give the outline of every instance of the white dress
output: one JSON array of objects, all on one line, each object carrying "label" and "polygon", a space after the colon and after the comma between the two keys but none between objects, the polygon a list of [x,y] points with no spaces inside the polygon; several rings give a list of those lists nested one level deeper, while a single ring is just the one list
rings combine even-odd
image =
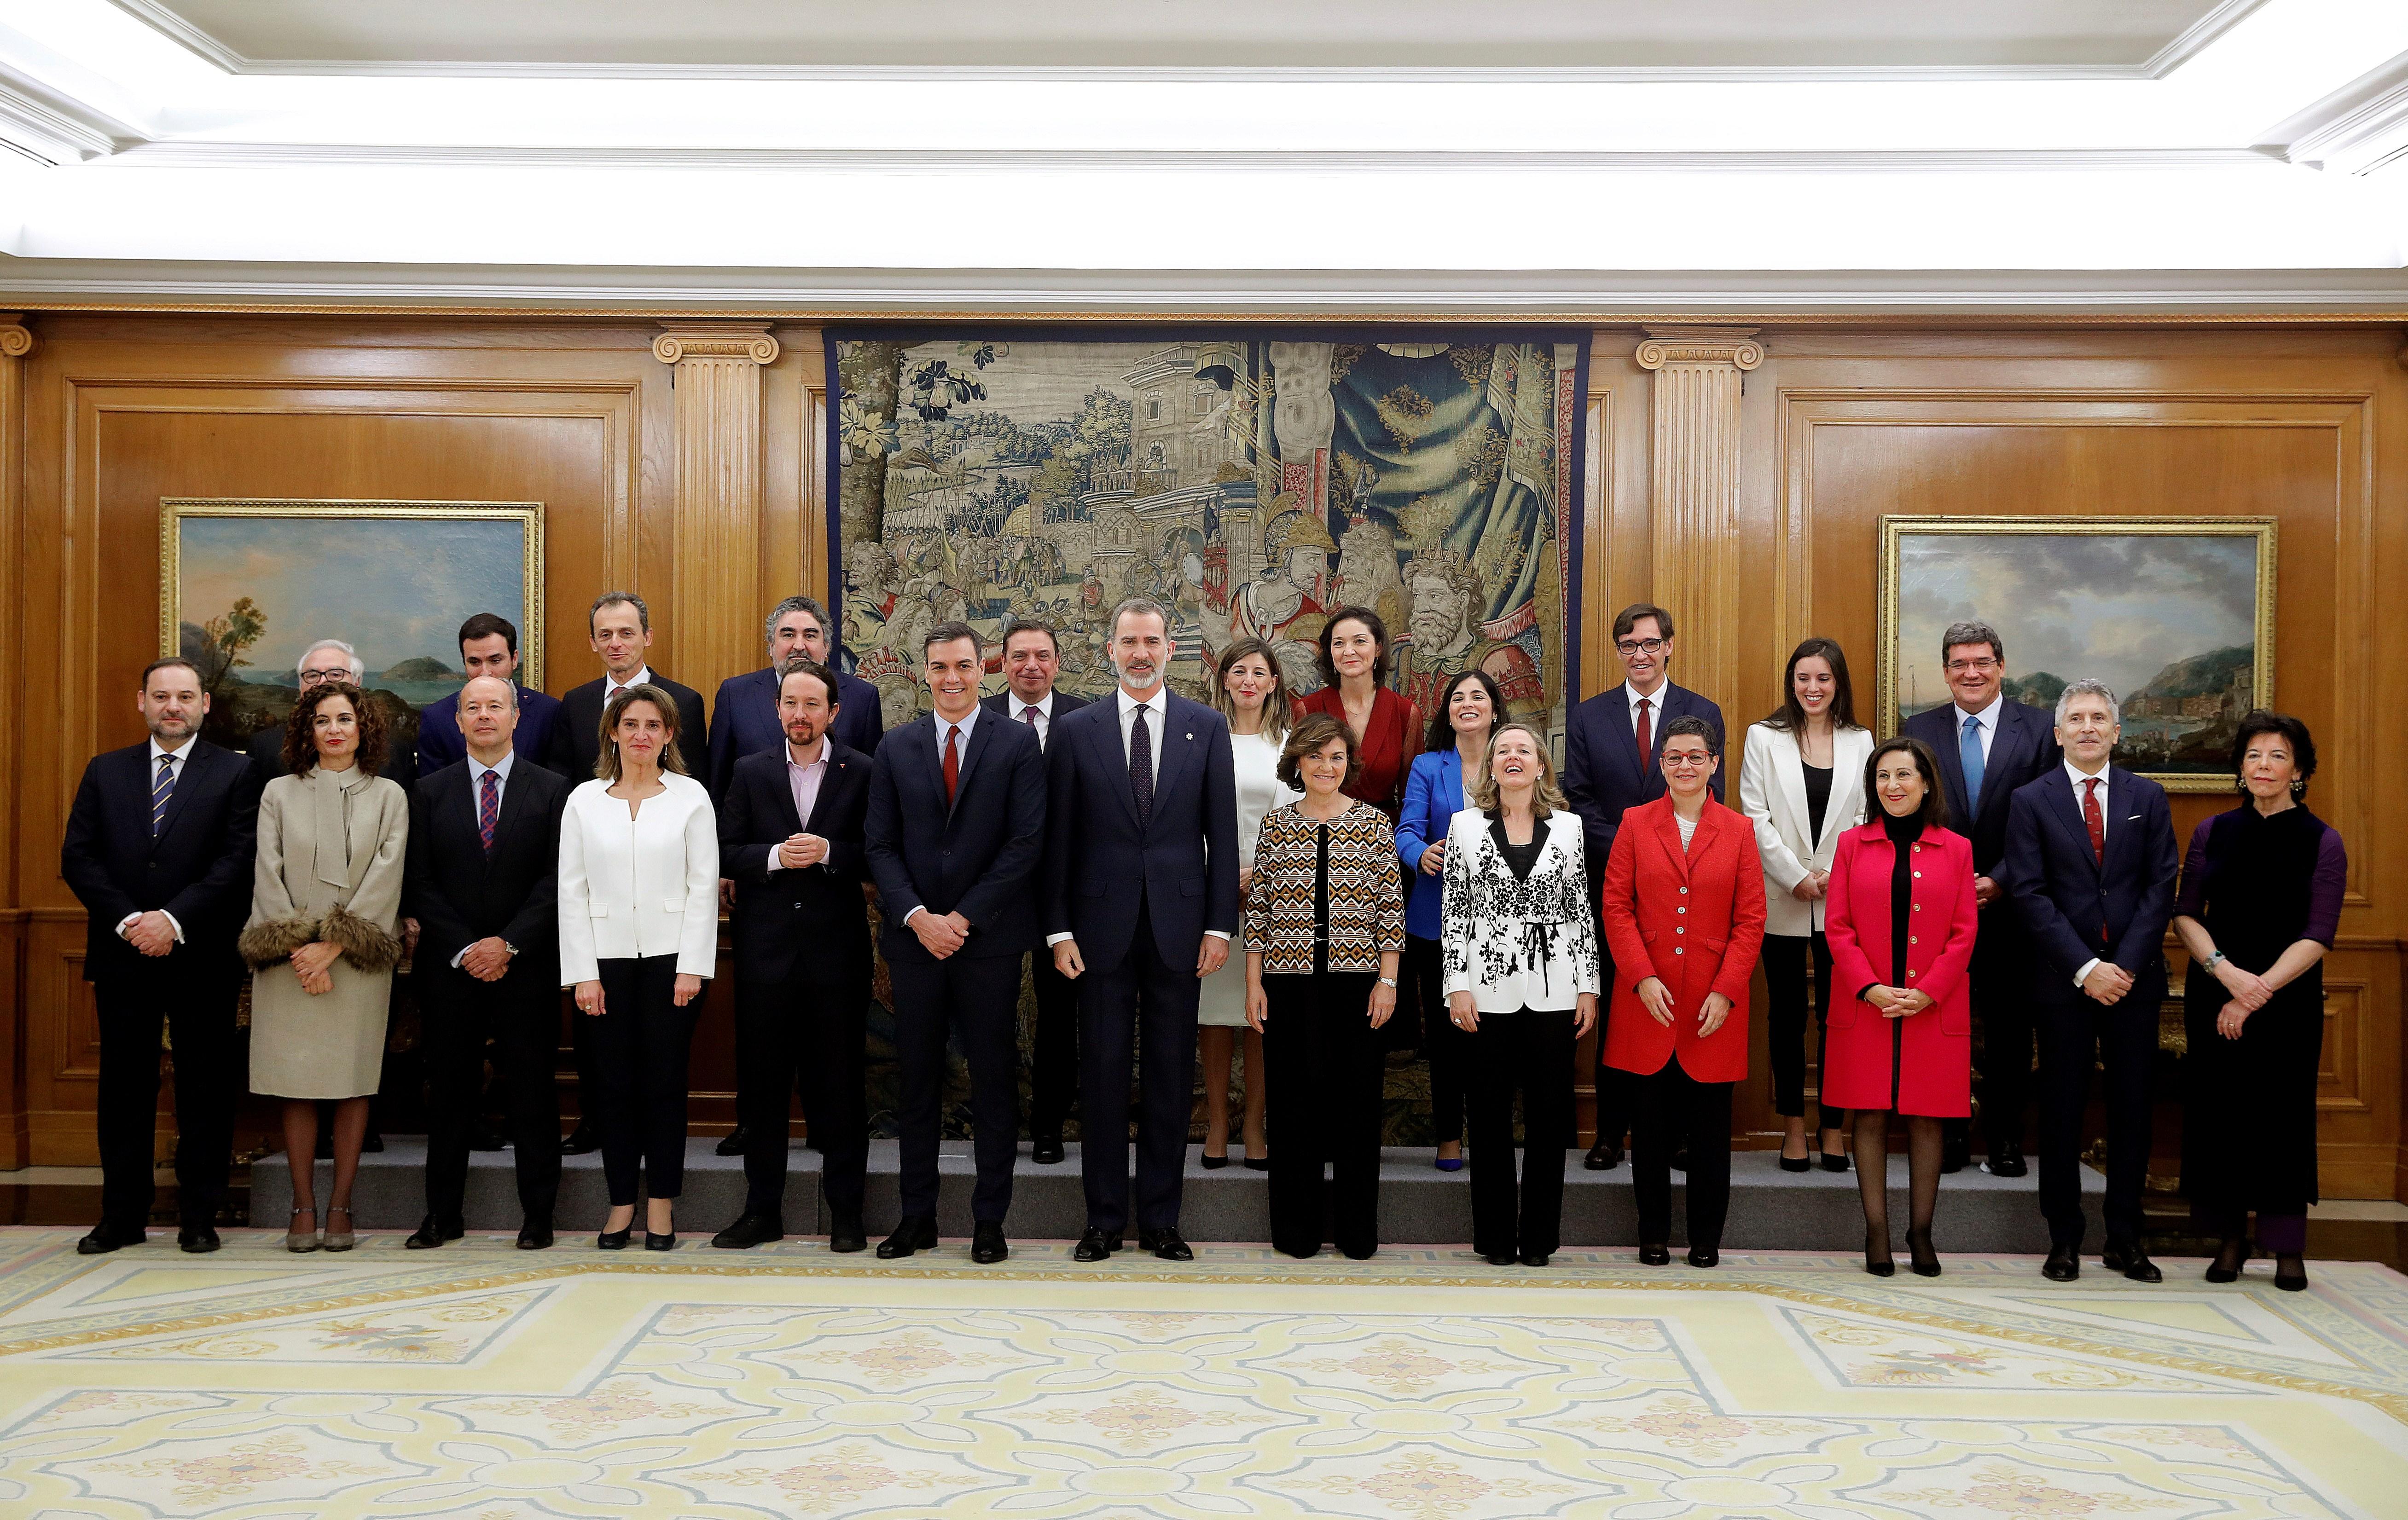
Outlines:
[{"label": "white dress", "polygon": [[[1265,817],[1274,809],[1304,795],[1282,783],[1276,774],[1281,746],[1259,734],[1231,734],[1236,795],[1240,865],[1241,873],[1252,869],[1259,830]],[[1203,1026],[1245,1027],[1245,985],[1242,920],[1226,964],[1203,982],[1199,989],[1198,1023]]]}]

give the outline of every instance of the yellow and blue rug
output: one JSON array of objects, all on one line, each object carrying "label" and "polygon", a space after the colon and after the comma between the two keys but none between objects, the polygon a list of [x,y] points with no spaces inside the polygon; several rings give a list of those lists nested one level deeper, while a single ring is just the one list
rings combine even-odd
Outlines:
[{"label": "yellow and blue rug", "polygon": [[1201,1247],[1192,1267],[1126,1254],[1104,1268],[1076,1266],[1062,1244],[1022,1244],[1003,1268],[972,1268],[959,1243],[901,1264],[831,1256],[815,1241],[749,1252],[603,1257],[580,1239],[536,1256],[492,1235],[418,1254],[384,1234],[347,1256],[287,1256],[270,1233],[233,1232],[216,1256],[179,1256],[169,1235],[108,1257],[76,1257],[73,1230],[0,1229],[0,1516],[44,1519],[624,1516],[1343,1516],[1380,1520],[1549,1516],[1679,1517],[2388,1517],[2408,1514],[2408,1279],[2382,1267],[2319,1263],[2308,1294],[2277,1294],[2264,1273],[2212,1288],[2186,1261],[2154,1289],[2089,1269],[2077,1285],[2047,1285],[2028,1257],[1951,1257],[1943,1279],[1870,1279],[1849,1257],[1728,1254],[1721,1270],[1638,1269],[1627,1252],[1564,1251],[1546,1271],[1491,1269],[1463,1251],[1392,1248],[1371,1262],[1290,1262],[1256,1247]]}]

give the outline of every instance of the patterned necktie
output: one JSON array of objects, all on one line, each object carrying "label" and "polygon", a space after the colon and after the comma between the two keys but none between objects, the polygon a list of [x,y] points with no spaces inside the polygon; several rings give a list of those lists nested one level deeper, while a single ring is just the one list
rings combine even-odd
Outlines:
[{"label": "patterned necktie", "polygon": [[1129,743],[1131,783],[1138,818],[1141,828],[1149,824],[1154,797],[1153,746],[1146,721],[1147,708],[1141,705],[1135,709],[1134,723]]},{"label": "patterned necktie", "polygon": [[1642,697],[1637,704],[1634,735],[1638,751],[1641,757],[1643,771],[1651,768],[1652,727],[1649,716],[1651,701]]},{"label": "patterned necktie", "polygon": [[488,769],[481,774],[479,811],[479,831],[483,849],[489,854],[494,848],[497,823],[499,788],[497,772]]},{"label": "patterned necktie", "polygon": [[953,805],[957,789],[959,772],[958,725],[949,725],[943,761],[943,774],[946,796],[949,808]]},{"label": "patterned necktie", "polygon": [[165,814],[175,788],[175,770],[172,757],[162,755],[159,759],[159,769],[151,794],[151,818],[153,838],[157,837],[163,827]]},{"label": "patterned necktie", "polygon": [[2084,815],[2096,862],[2103,864],[2104,827],[2103,813],[2096,793],[2100,780],[2095,777],[2085,780]]},{"label": "patterned necktie", "polygon": [[1964,718],[1960,741],[1960,762],[1964,778],[1969,809],[1978,814],[1985,764],[1981,739],[1981,724],[1979,717],[1969,715]]}]

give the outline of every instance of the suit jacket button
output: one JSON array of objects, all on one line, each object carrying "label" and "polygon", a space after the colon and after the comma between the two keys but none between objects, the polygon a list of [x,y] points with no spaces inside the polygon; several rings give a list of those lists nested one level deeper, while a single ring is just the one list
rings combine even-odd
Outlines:
[{"label": "suit jacket button", "polygon": [[1684,927],[1681,928],[1676,928],[1676,934],[1684,934],[1685,930]]},{"label": "suit jacket button", "polygon": [[1920,879],[1923,874],[1918,871],[1913,873],[1915,879]]},{"label": "suit jacket button", "polygon": [[1911,980],[1916,975],[1916,972],[1911,969],[1910,969],[1907,974]]},{"label": "suit jacket button", "polygon": [[1680,947],[1676,947],[1674,952],[1676,956],[1682,955],[1684,951]]},{"label": "suit jacket button", "polygon": [[1676,914],[1682,915],[1685,915],[1685,905],[1676,908]]},{"label": "suit jacket button", "polygon": [[1910,945],[1919,944],[1919,937],[1910,935]]},{"label": "suit jacket button", "polygon": [[1679,889],[1681,895],[1688,895],[1689,889],[1685,886]]}]

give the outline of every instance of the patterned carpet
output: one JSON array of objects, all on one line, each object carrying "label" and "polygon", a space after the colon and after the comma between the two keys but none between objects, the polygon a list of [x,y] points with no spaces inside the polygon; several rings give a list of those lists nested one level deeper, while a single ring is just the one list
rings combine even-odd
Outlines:
[{"label": "patterned carpet", "polygon": [[1952,1257],[1942,1280],[1867,1278],[1850,1257],[1733,1254],[1719,1271],[1637,1268],[1627,1252],[1564,1252],[1547,1271],[1492,1270],[1462,1252],[1396,1249],[1369,1263],[1292,1263],[1253,1247],[1204,1247],[1189,1268],[1125,1255],[1103,1269],[1075,1266],[1061,1244],[1024,1244],[1002,1269],[971,1268],[961,1246],[893,1265],[796,1242],[756,1252],[600,1257],[583,1238],[537,1257],[494,1235],[421,1254],[380,1235],[348,1257],[286,1256],[265,1233],[236,1231],[215,1257],[182,1257],[155,1230],[150,1247],[79,1259],[69,1230],[0,1229],[0,1514],[15,1517],[449,1517],[1345,1516],[1367,1520],[1884,1516],[2395,1517],[2408,1509],[2408,1279],[2383,1267],[2322,1264],[2309,1294],[2275,1293],[2262,1263],[2238,1286],[2207,1287],[2186,1261],[2152,1289],[2089,1269],[2078,1285],[2046,1285],[2029,1258]]}]

